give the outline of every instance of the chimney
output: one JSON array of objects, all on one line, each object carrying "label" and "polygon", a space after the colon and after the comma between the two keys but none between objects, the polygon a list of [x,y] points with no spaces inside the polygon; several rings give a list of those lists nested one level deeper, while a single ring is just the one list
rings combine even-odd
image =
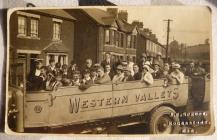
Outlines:
[{"label": "chimney", "polygon": [[118,8],[107,8],[107,12],[114,16],[116,18],[118,15]]},{"label": "chimney", "polygon": [[128,20],[128,14],[127,10],[120,10],[118,14],[118,18],[123,20],[127,22]]},{"label": "chimney", "polygon": [[137,21],[139,20],[134,20],[132,23],[132,25],[136,26],[141,29],[143,28],[143,22]]}]

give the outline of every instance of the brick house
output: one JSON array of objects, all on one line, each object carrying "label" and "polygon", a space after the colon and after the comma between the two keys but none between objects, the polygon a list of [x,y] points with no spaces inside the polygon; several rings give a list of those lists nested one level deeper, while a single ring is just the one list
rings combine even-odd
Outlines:
[{"label": "brick house", "polygon": [[135,61],[136,55],[136,39],[137,31],[136,26],[130,25],[132,24],[127,23],[127,11],[121,11],[119,13],[117,8],[110,8],[106,10],[97,9],[93,8],[89,9],[87,8],[85,9],[74,9],[66,10],[67,12],[77,19],[75,26],[75,59],[78,65],[82,66],[87,58],[91,58],[94,63],[98,63],[102,61],[106,52],[110,52],[114,60],[119,60],[117,59],[125,60],[128,55],[132,56]]},{"label": "brick house", "polygon": [[43,65],[48,65],[50,59],[54,59],[56,62],[60,62],[62,64],[66,64],[73,59],[74,55],[74,23],[76,19],[63,10],[59,10],[55,9],[56,10],[32,10],[14,11],[11,16],[9,25],[10,27],[10,62],[15,63],[19,61],[24,61],[26,64],[26,69],[27,75],[33,67],[36,59],[42,60]]}]

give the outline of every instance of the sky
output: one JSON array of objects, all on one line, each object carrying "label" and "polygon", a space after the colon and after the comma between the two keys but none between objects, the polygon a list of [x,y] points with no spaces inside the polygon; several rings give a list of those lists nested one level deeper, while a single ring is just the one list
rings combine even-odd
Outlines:
[{"label": "sky", "polygon": [[163,21],[166,19],[170,19],[174,21],[171,22],[170,31],[170,42],[175,39],[181,43],[185,43],[187,45],[194,45],[202,43],[204,43],[205,39],[210,38],[211,32],[211,14],[210,10],[206,7],[198,6],[163,6],[139,6],[135,7],[131,6],[132,7],[121,7],[118,9],[123,10],[127,10],[128,12],[128,20],[130,23],[134,20],[138,20],[143,22],[144,26],[144,28],[150,28],[154,34],[156,34],[157,37],[160,43],[165,44],[166,44],[166,36],[167,22]]}]

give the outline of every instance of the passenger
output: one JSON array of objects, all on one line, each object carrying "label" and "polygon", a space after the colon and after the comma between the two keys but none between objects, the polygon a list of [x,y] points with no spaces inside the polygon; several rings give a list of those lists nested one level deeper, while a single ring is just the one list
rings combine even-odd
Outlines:
[{"label": "passenger", "polygon": [[40,90],[40,86],[41,78],[39,77],[41,73],[41,71],[42,63],[40,61],[36,60],[35,63],[35,67],[30,73],[28,77],[29,77],[28,80],[29,78],[29,82],[27,86],[28,88],[28,90]]},{"label": "passenger", "polygon": [[108,64],[106,65],[105,66],[105,73],[110,76],[110,79],[113,79],[114,74],[113,73],[111,70],[111,66]]},{"label": "passenger", "polygon": [[92,87],[90,86],[94,83],[93,82],[90,76],[90,71],[87,69],[86,69],[83,74],[83,77],[85,78],[83,78],[79,87],[79,89],[84,90],[90,88],[88,87]]},{"label": "passenger", "polygon": [[114,72],[114,62],[113,62],[111,57],[111,53],[107,52],[105,54],[105,59],[101,62],[101,66],[105,69],[106,69],[106,65],[110,65],[111,71]]},{"label": "passenger", "polygon": [[[62,75],[62,73],[61,64],[59,62],[55,64],[56,71],[54,76],[61,75]],[[52,73],[53,73],[51,69],[50,69]]]},{"label": "passenger", "polygon": [[195,64],[192,60],[192,63],[191,61],[189,65],[186,69],[186,71],[185,75],[190,76],[192,76],[195,70]]},{"label": "passenger", "polygon": [[150,72],[149,71],[150,67],[148,65],[144,65],[143,67],[142,76],[142,81],[146,83],[148,85],[152,85],[154,81],[152,76]]},{"label": "passenger", "polygon": [[72,86],[80,86],[80,81],[81,83],[80,78],[80,71],[74,71],[73,73],[73,77],[71,82],[72,84]]},{"label": "passenger", "polygon": [[70,79],[73,79],[73,73],[76,71],[78,71],[78,68],[76,63],[74,63],[76,62],[72,60],[68,69],[68,75]]},{"label": "passenger", "polygon": [[48,70],[51,71],[52,71],[53,75],[56,75],[55,60],[54,59],[50,59],[49,61]]},{"label": "passenger", "polygon": [[125,70],[124,68],[124,79],[123,77],[122,82],[130,81],[134,81],[134,79],[132,75],[131,74],[131,70],[128,66]]},{"label": "passenger", "polygon": [[165,62],[164,65],[163,70],[163,74],[162,72],[161,78],[168,78],[169,74],[170,76],[171,71],[170,66],[168,62]]},{"label": "passenger", "polygon": [[132,56],[128,56],[127,59],[127,66],[130,70],[131,75],[133,76],[134,75],[133,66],[134,64]]},{"label": "passenger", "polygon": [[148,61],[146,61],[143,65],[143,66],[146,65],[149,67],[149,73],[151,73],[151,75],[154,71],[154,69],[152,67],[151,63]]},{"label": "passenger", "polygon": [[199,63],[196,63],[195,68],[193,72],[193,75],[197,76],[195,75],[199,76],[202,76],[206,74],[206,72],[204,68],[202,68],[202,66],[201,62],[197,62]]},{"label": "passenger", "polygon": [[141,80],[141,75],[142,77],[141,72],[139,72],[139,68],[137,64],[134,64],[133,68],[134,72],[134,77],[133,75],[134,80]]},{"label": "passenger", "polygon": [[172,79],[176,81],[177,84],[182,84],[184,80],[184,75],[180,70],[181,66],[179,64],[175,64],[173,67],[174,71],[172,73],[171,71],[171,75],[170,73]]},{"label": "passenger", "polygon": [[124,77],[123,70],[123,69],[122,65],[118,65],[116,69],[116,76],[115,74],[112,80],[113,83],[123,82],[122,81]]},{"label": "passenger", "polygon": [[84,69],[82,70],[86,71],[84,70],[89,70],[90,71],[91,70],[93,66],[92,67],[93,64],[92,59],[86,59]]},{"label": "passenger", "polygon": [[97,70],[98,68],[92,68],[91,71],[90,76],[94,84],[98,79],[98,77]]},{"label": "passenger", "polygon": [[62,81],[63,86],[70,86],[72,84],[68,74],[68,66],[65,64],[63,64],[62,69],[62,78],[61,83]]},{"label": "passenger", "polygon": [[98,76],[98,80],[95,81],[96,84],[101,84],[110,83],[111,82],[111,78],[110,77],[107,73],[104,72],[104,68],[103,67],[99,67],[97,70]]},{"label": "passenger", "polygon": [[39,85],[39,90],[45,90],[46,88],[47,74],[47,70],[49,69],[45,66],[42,66],[41,69],[40,75],[39,76],[38,83],[40,86]]},{"label": "passenger", "polygon": [[154,63],[158,63],[161,69],[162,67],[163,69],[164,62],[163,61],[161,52],[158,52],[156,56],[156,60],[155,58]]},{"label": "passenger", "polygon": [[147,61],[149,61],[152,66],[154,63],[154,59],[153,55],[149,55],[148,57],[147,55]]},{"label": "passenger", "polygon": [[147,60],[147,56],[146,53],[142,53],[139,63],[139,65],[138,65],[141,73],[141,70],[142,72],[143,66]]},{"label": "passenger", "polygon": [[162,70],[161,72],[160,66],[158,62],[155,62],[154,67],[154,72],[152,74],[153,78],[156,79],[160,79],[162,75]]}]

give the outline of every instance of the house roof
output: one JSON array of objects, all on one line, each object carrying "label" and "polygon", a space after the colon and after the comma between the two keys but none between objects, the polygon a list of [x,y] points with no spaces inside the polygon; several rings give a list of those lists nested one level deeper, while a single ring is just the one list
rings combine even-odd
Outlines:
[{"label": "house roof", "polygon": [[49,9],[43,10],[45,9],[41,9],[37,10],[30,10],[34,12],[34,11],[46,14],[54,16],[68,19],[75,20],[76,20],[76,18],[70,15],[70,14],[63,10],[59,9]]},{"label": "house roof", "polygon": [[114,16],[103,10],[94,8],[89,9],[89,8],[87,9],[83,9],[84,12],[88,15],[99,24],[104,25],[110,25],[115,22],[115,20]]},{"label": "house roof", "polygon": [[121,30],[125,32],[129,32],[128,33],[132,32],[135,28],[136,26],[133,25],[126,22],[126,21],[119,19],[117,19],[117,23],[120,29]]},{"label": "house roof", "polygon": [[68,52],[69,50],[69,48],[68,50],[62,42],[52,42],[46,46],[43,50],[43,51],[48,52]]},{"label": "house roof", "polygon": [[109,13],[108,12],[101,9],[92,8],[90,9],[83,9],[83,11],[99,24],[102,25],[107,26],[111,26],[115,23],[116,23],[121,31],[128,32],[128,33],[132,32],[135,28],[136,26],[133,25],[121,19],[116,18],[115,16]]}]

